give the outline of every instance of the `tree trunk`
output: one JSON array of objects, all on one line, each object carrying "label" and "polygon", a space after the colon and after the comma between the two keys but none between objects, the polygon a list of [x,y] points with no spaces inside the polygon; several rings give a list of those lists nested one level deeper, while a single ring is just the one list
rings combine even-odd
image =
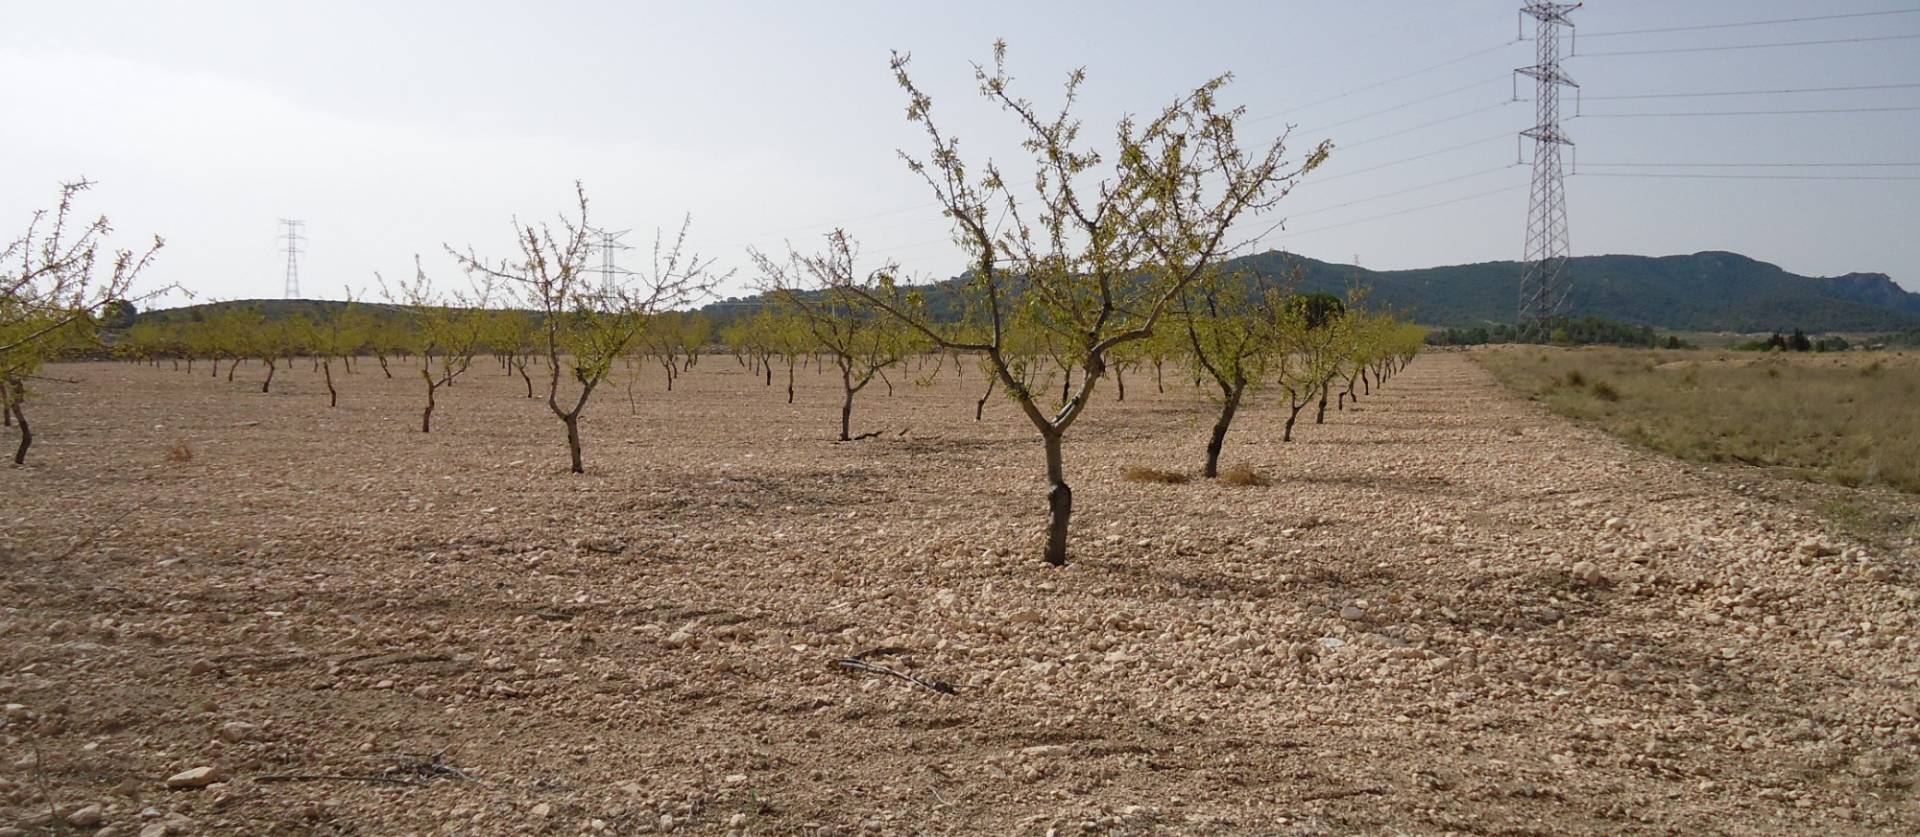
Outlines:
[{"label": "tree trunk", "polygon": [[1154,360],[1155,378],[1156,387],[1159,394],[1164,394],[1164,385],[1162,375],[1163,361]]},{"label": "tree trunk", "polygon": [[437,387],[429,370],[423,369],[422,374],[427,384],[427,403],[422,418],[421,433],[430,433],[431,417],[435,407],[435,391]]},{"label": "tree trunk", "polygon": [[[770,362],[762,364],[765,375],[765,386],[771,387],[773,380],[773,372]],[[791,364],[789,364],[789,377],[791,380]],[[791,397],[788,402],[791,403]]]},{"label": "tree trunk", "polygon": [[337,407],[337,393],[335,389],[331,375],[330,361],[322,362],[322,369],[330,398],[329,408]]},{"label": "tree trunk", "polygon": [[15,395],[8,405],[8,409],[20,433],[20,439],[13,458],[15,466],[23,466],[33,438],[29,423],[25,416],[20,403],[24,395],[23,391],[16,384]]},{"label": "tree trunk", "polygon": [[1227,394],[1223,402],[1222,409],[1212,429],[1210,440],[1207,446],[1203,477],[1214,478],[1218,476],[1218,461],[1227,434],[1246,386],[1240,385]]},{"label": "tree trunk", "polygon": [[564,414],[561,417],[566,428],[570,455],[571,472],[577,474],[584,473],[581,442],[578,425],[578,413]]},{"label": "tree trunk", "polygon": [[1114,368],[1117,391],[1117,400],[1124,403],[1125,397],[1124,367],[1117,365]]},{"label": "tree trunk", "polygon": [[267,393],[270,391],[270,386],[275,373],[277,370],[277,364],[275,360],[271,358],[266,358],[263,362],[267,365],[268,371],[267,377],[263,381],[261,387],[261,393]]},{"label": "tree trunk", "polygon": [[1049,505],[1048,537],[1044,559],[1049,565],[1064,566],[1067,562],[1068,531],[1072,508],[1072,493],[1064,478],[1061,447],[1063,440],[1061,434],[1054,432],[1044,435],[1044,439],[1050,489],[1048,497]]},{"label": "tree trunk", "polygon": [[[794,363],[790,359],[788,363],[787,388],[787,404],[794,404],[795,395],[794,374]],[[771,376],[770,370],[768,375]]]},{"label": "tree trunk", "polygon": [[1062,405],[1066,404],[1071,398],[1071,386],[1072,380],[1071,369],[1067,369],[1063,371],[1063,378],[1061,402]]},{"label": "tree trunk", "polygon": [[1330,380],[1321,385],[1315,424],[1324,424],[1328,401],[1328,396],[1330,388]]},{"label": "tree trunk", "polygon": [[1285,424],[1283,434],[1283,442],[1291,442],[1292,432],[1300,412],[1305,406],[1305,401],[1300,404],[1291,407],[1290,415]]},{"label": "tree trunk", "polygon": [[851,441],[850,428],[850,420],[853,404],[855,391],[851,385],[850,380],[845,380],[845,390],[840,417],[840,432],[839,441],[845,442]]},{"label": "tree trunk", "polygon": [[1363,394],[1371,396],[1371,385],[1368,378],[1368,374],[1366,370],[1361,370],[1360,379],[1362,384]]},{"label": "tree trunk", "polygon": [[532,399],[535,395],[532,382],[526,368],[526,361],[523,359],[516,363],[519,372],[522,377],[525,384],[527,398]]},{"label": "tree trunk", "polygon": [[240,362],[240,358],[230,358],[226,381],[231,384],[234,379],[234,375]]},{"label": "tree trunk", "polygon": [[978,422],[982,420],[982,416],[985,403],[990,399],[998,380],[997,376],[989,376],[989,386],[984,394],[976,403],[975,421]]},{"label": "tree trunk", "polygon": [[392,379],[393,375],[390,370],[385,353],[375,354],[378,361],[384,374],[387,379]]}]

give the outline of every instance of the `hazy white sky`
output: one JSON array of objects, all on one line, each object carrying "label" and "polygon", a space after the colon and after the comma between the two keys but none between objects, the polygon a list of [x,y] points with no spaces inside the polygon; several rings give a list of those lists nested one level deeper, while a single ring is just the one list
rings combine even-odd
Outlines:
[{"label": "hazy white sky", "polygon": [[[1533,104],[1512,100],[1511,69],[1532,63],[1532,44],[1515,42],[1518,0],[1423,2],[998,2],[408,3],[116,2],[0,0],[0,160],[0,232],[11,234],[69,178],[98,180],[82,209],[111,215],[126,242],[157,231],[170,242],[150,278],[182,283],[206,298],[279,297],[284,269],[275,219],[305,218],[310,250],[302,265],[304,296],[329,298],[409,270],[416,251],[444,283],[458,278],[441,242],[503,256],[512,245],[510,218],[548,217],[568,207],[575,178],[587,184],[597,226],[635,229],[638,240],[690,213],[700,249],[743,271],[731,291],[751,283],[744,247],[812,246],[829,226],[844,225],[870,253],[923,275],[952,275],[963,263],[925,189],[894,154],[923,148],[886,66],[890,50],[908,51],[943,126],[973,154],[1015,160],[1005,115],[977,99],[969,68],[1002,36],[1025,94],[1047,104],[1072,66],[1090,71],[1082,113],[1091,136],[1105,137],[1121,113],[1147,112],[1216,72],[1236,73],[1227,99],[1246,105],[1260,137],[1294,124],[1297,149],[1329,136],[1338,146],[1329,164],[1252,232],[1288,218],[1265,245],[1379,269],[1519,258],[1528,196],[1513,134],[1533,122]],[[1567,121],[1581,166],[1568,185],[1575,254],[1738,251],[1804,274],[1884,271],[1912,290],[1920,281],[1920,36],[1920,13],[1874,14],[1841,19],[1608,36],[1604,33],[1920,8],[1915,0],[1596,0],[1574,14],[1582,36],[1565,69],[1583,85],[1582,117]],[[1685,98],[1620,97],[1869,86],[1879,88]],[[1825,167],[1680,168],[1665,163],[1821,164]],[[1752,49],[1697,48],[1813,40],[1849,42]],[[1597,177],[1604,173],[1741,175],[1735,178]],[[1726,115],[1781,110],[1848,110],[1842,113]],[[1680,112],[1714,116],[1600,116]]]}]

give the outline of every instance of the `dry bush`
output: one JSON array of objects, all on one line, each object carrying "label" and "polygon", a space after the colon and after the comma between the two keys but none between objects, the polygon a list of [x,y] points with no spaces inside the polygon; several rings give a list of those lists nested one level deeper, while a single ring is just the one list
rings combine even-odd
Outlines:
[{"label": "dry bush", "polygon": [[1604,381],[1596,381],[1592,387],[1592,395],[1604,401],[1615,402],[1620,400],[1620,393],[1613,385]]},{"label": "dry bush", "polygon": [[1237,464],[1222,470],[1218,478],[1220,482],[1230,485],[1248,487],[1259,487],[1268,485],[1271,480],[1257,472],[1250,466],[1245,464]]},{"label": "dry bush", "polygon": [[190,462],[194,459],[194,452],[187,442],[180,440],[172,443],[165,452],[165,461],[171,463],[182,464]]},{"label": "dry bush", "polygon": [[1190,477],[1184,473],[1143,467],[1129,467],[1124,473],[1124,479],[1129,482],[1144,483],[1173,484],[1184,484],[1190,481]]}]

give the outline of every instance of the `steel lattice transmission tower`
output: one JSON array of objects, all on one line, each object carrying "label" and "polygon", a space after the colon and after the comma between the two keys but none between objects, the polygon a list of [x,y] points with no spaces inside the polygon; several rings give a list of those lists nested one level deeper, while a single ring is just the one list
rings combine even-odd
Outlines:
[{"label": "steel lattice transmission tower", "polygon": [[1562,28],[1573,29],[1568,14],[1584,4],[1527,1],[1520,12],[1535,19],[1536,64],[1515,71],[1536,81],[1536,124],[1520,134],[1534,141],[1531,193],[1517,317],[1520,325],[1544,323],[1561,315],[1572,286],[1568,266],[1570,247],[1561,150],[1574,144],[1560,129],[1559,88],[1579,86],[1562,72],[1560,65]]},{"label": "steel lattice transmission tower", "polygon": [[598,252],[600,259],[600,264],[597,270],[601,277],[601,285],[599,291],[604,294],[612,294],[621,282],[616,282],[616,277],[623,277],[630,273],[616,264],[616,252],[634,249],[621,241],[622,237],[629,234],[631,230],[610,231],[602,229],[588,228],[589,242],[589,249]]},{"label": "steel lattice transmission tower", "polygon": [[285,218],[278,220],[283,229],[279,238],[285,242],[287,259],[285,276],[284,295],[286,299],[300,299],[298,261],[303,251],[300,245],[306,240],[302,232],[305,221]]}]

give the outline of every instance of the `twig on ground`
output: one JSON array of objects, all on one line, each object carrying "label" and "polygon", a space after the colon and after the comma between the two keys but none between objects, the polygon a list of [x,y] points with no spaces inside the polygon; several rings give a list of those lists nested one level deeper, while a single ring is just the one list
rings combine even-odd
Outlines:
[{"label": "twig on ground", "polygon": [[146,507],[150,501],[144,501],[125,510],[104,526],[99,527],[53,560],[57,562],[68,558],[97,540],[107,530],[116,526],[134,513]]},{"label": "twig on ground", "polygon": [[832,664],[837,667],[850,670],[892,676],[941,694],[956,695],[957,691],[953,685],[944,681],[929,681],[916,676],[892,669],[868,663],[858,657],[850,657],[834,660]]},{"label": "twig on ground", "polygon": [[331,774],[273,774],[254,777],[256,783],[292,782],[301,781],[351,781],[407,785],[419,785],[417,781],[380,776],[358,776]]}]

